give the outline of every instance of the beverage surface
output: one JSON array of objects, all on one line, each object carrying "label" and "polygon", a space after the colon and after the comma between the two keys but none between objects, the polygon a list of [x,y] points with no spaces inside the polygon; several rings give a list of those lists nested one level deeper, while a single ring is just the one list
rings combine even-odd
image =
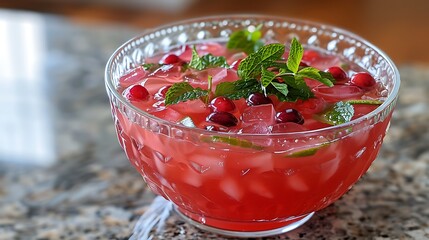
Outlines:
[{"label": "beverage surface", "polygon": [[[264,41],[260,36],[244,44],[236,39],[237,32],[226,42],[208,41],[181,46],[166,53],[146,59],[145,63],[121,77],[118,88],[125,98],[137,107],[161,119],[191,127],[196,127],[212,131],[255,134],[267,134],[313,130],[340,124],[362,116],[376,109],[387,95],[387,91],[383,85],[358,66],[336,56],[310,48],[305,48],[294,38],[289,47],[285,44]],[[254,34],[259,31],[242,30],[241,34]]]}]

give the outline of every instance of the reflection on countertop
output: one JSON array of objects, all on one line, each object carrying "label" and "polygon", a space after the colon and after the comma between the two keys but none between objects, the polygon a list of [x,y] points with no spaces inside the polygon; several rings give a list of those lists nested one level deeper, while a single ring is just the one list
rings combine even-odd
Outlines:
[{"label": "reflection on countertop", "polygon": [[[140,215],[144,213],[154,196],[146,188],[138,173],[130,166],[116,139],[103,80],[105,63],[112,52],[122,43],[142,30],[122,26],[86,25],[70,22],[62,18],[32,13],[0,11],[0,103],[2,110],[0,127],[0,239],[127,239]],[[398,104],[389,133],[378,158],[369,171],[351,191],[331,206],[319,212],[302,227],[275,239],[429,239],[429,96],[429,67],[402,66],[400,70],[402,77],[402,87]],[[153,239],[217,239],[221,237],[196,230],[174,215],[167,220],[165,232],[153,234]]]}]

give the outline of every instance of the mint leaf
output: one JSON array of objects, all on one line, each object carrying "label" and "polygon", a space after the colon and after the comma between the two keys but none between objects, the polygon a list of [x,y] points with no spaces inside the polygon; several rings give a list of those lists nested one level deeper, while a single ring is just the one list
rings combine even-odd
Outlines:
[{"label": "mint leaf", "polygon": [[262,36],[262,34],[260,30],[262,26],[263,25],[259,25],[255,30],[251,32],[246,29],[238,31],[232,33],[227,44],[227,48],[230,49],[235,49],[240,50],[248,54],[250,54],[256,51],[261,47],[263,46],[263,42],[260,40]]},{"label": "mint leaf", "polygon": [[217,85],[216,88],[215,92],[215,96],[224,96],[233,100],[236,100],[242,98],[247,98],[250,94],[263,91],[261,85],[259,81],[255,79],[242,79],[232,82],[223,82]]},{"label": "mint leaf", "polygon": [[334,80],[335,81],[330,73],[328,73],[324,72],[312,67],[307,67],[300,70],[296,73],[296,76],[305,78],[309,78],[315,80],[316,80],[332,88]]},{"label": "mint leaf", "polygon": [[241,62],[238,68],[238,76],[242,79],[254,78],[258,76],[261,72],[261,67],[267,67],[275,61],[281,58],[284,53],[285,49],[284,45],[277,43],[266,45],[262,47],[256,52],[249,55],[244,59]]},{"label": "mint leaf", "polygon": [[296,38],[293,38],[291,42],[289,54],[287,61],[287,65],[288,69],[294,73],[295,73],[298,71],[299,67],[304,51],[303,47],[302,46],[298,41]]},{"label": "mint leaf", "polygon": [[202,141],[210,143],[218,143],[216,142],[224,143],[235,146],[238,146],[244,148],[249,148],[259,150],[261,150],[265,147],[254,144],[251,142],[247,140],[237,138],[233,137],[213,136],[205,136],[201,138]]},{"label": "mint leaf", "polygon": [[267,70],[263,67],[261,67],[261,78],[260,80],[263,87],[266,87],[271,84],[272,81],[276,78],[276,74],[272,72]]},{"label": "mint leaf", "polygon": [[278,92],[275,93],[276,96],[280,99],[282,99],[288,96],[289,91],[287,85],[285,83],[271,82],[271,84]]},{"label": "mint leaf", "polygon": [[306,83],[302,77],[298,76],[291,76],[287,75],[289,76],[282,76],[282,78],[289,88],[287,89],[289,90],[288,95],[285,101],[295,101],[299,99],[306,100],[314,96],[313,92],[311,90]]},{"label": "mint leaf", "polygon": [[227,61],[226,61],[225,57],[219,56],[215,56],[211,54],[207,54],[201,57],[198,54],[196,50],[195,45],[192,50],[192,57],[188,65],[188,67],[195,69],[200,71],[208,68],[219,67],[228,67]]},{"label": "mint leaf", "polygon": [[168,90],[166,94],[165,101],[165,105],[175,104],[181,102],[198,99],[201,97],[207,96],[209,94],[207,90],[204,90],[200,88],[193,88],[189,83],[185,82],[179,82],[181,83],[176,83],[171,86]]},{"label": "mint leaf", "polygon": [[321,115],[317,117],[319,120],[325,123],[332,125],[337,125],[345,123],[350,121],[352,118],[354,114],[354,109],[352,105],[348,102],[344,102],[340,101],[340,102],[335,103],[330,109]]}]

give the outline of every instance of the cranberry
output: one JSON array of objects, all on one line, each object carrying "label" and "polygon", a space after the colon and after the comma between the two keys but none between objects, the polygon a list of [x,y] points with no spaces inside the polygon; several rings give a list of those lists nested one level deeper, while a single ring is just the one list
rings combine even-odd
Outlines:
[{"label": "cranberry", "polygon": [[350,82],[355,85],[361,88],[365,89],[369,89],[373,87],[376,83],[375,79],[369,73],[365,72],[360,72],[355,74],[354,74],[351,78]]},{"label": "cranberry", "polygon": [[227,112],[214,112],[210,114],[209,114],[206,119],[207,121],[219,124],[227,127],[236,126],[238,122],[237,118],[232,114]]},{"label": "cranberry", "polygon": [[163,59],[162,62],[165,64],[172,64],[177,63],[181,60],[180,59],[177,55],[173,54],[168,54],[170,55],[166,55]]},{"label": "cranberry", "polygon": [[168,90],[171,86],[172,85],[167,85],[169,86],[165,86],[161,87],[155,95],[155,98],[158,99],[165,99],[166,94]]},{"label": "cranberry", "polygon": [[333,77],[336,81],[340,81],[346,79],[348,77],[346,72],[341,68],[337,66],[334,66],[329,68],[325,71],[331,73]]},{"label": "cranberry", "polygon": [[215,112],[230,112],[234,111],[236,107],[233,101],[228,98],[221,96],[213,99],[210,103],[209,107]]},{"label": "cranberry", "polygon": [[248,106],[260,105],[265,104],[273,104],[272,100],[263,94],[261,93],[254,93],[250,95],[249,96],[246,100]]},{"label": "cranberry", "polygon": [[144,86],[140,85],[134,85],[129,89],[127,94],[126,95],[127,99],[129,100],[138,101],[147,100],[149,97],[149,93],[147,89]]},{"label": "cranberry", "polygon": [[275,117],[277,123],[281,123],[292,122],[299,124],[303,124],[304,123],[304,119],[300,113],[297,110],[293,109],[284,109],[286,110],[277,113]]},{"label": "cranberry", "polygon": [[235,61],[229,66],[236,71],[237,71],[240,63],[241,63],[242,59],[240,59]]}]

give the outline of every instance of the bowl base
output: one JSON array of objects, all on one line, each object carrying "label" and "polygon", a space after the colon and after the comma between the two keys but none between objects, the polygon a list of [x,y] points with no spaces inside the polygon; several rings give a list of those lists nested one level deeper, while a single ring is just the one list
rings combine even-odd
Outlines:
[{"label": "bowl base", "polygon": [[315,212],[310,213],[296,217],[290,218],[282,221],[265,223],[263,222],[255,222],[249,223],[225,221],[201,216],[179,208],[174,205],[174,210],[188,223],[202,230],[230,237],[249,238],[274,236],[288,232],[297,228],[309,220],[313,216]]}]

